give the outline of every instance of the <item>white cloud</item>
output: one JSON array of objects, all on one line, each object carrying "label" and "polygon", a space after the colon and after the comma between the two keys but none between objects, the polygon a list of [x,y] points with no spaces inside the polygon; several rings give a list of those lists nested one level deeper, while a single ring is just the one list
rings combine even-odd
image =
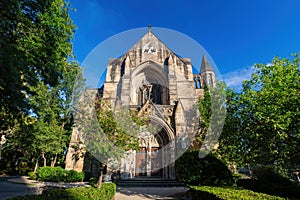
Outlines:
[{"label": "white cloud", "polygon": [[237,90],[237,91],[241,89],[242,87],[242,82],[245,80],[249,80],[251,77],[251,75],[255,70],[254,66],[250,66],[248,67],[242,68],[222,75],[222,78],[224,82],[225,82],[227,86],[229,86],[233,89]]}]

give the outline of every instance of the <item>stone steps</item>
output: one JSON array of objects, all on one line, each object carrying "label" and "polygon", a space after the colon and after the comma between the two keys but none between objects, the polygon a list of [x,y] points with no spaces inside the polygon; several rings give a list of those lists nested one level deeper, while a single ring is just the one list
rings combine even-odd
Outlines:
[{"label": "stone steps", "polygon": [[184,185],[177,180],[158,179],[152,178],[146,178],[144,179],[138,178],[134,179],[130,179],[122,180],[118,180],[116,184],[121,187],[183,187]]}]

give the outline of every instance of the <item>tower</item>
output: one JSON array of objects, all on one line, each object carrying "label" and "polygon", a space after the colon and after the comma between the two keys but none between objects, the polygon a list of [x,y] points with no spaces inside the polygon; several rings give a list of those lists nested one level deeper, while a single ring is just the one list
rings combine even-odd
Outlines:
[{"label": "tower", "polygon": [[207,56],[203,55],[202,60],[200,71],[201,76],[202,80],[202,83],[204,87],[209,85],[215,87],[216,85],[215,73],[214,72],[212,68],[208,62],[206,57]]}]

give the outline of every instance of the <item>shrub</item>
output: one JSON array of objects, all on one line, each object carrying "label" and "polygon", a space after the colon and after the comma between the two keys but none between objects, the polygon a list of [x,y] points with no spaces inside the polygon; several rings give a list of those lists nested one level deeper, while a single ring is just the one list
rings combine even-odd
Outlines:
[{"label": "shrub", "polygon": [[38,180],[42,181],[51,182],[64,182],[66,175],[66,173],[64,169],[60,167],[40,167],[37,171],[38,176]]},{"label": "shrub", "polygon": [[176,170],[176,175],[180,181],[187,185],[201,185],[220,186],[233,185],[233,177],[231,172],[224,163],[219,160],[214,156],[210,154],[205,157],[201,159],[198,156],[198,151],[188,151],[183,154],[179,159],[177,159],[175,164]]},{"label": "shrub", "polygon": [[272,166],[258,166],[253,169],[253,175],[256,179],[264,181],[264,182],[275,183],[279,185],[286,186],[296,185],[296,183],[287,178],[282,175]]},{"label": "shrub", "polygon": [[37,171],[37,180],[41,181],[50,182],[78,182],[83,180],[84,178],[84,173],[82,172],[77,172],[74,170],[66,170],[60,167],[40,167]]},{"label": "shrub", "polygon": [[37,174],[34,172],[29,172],[28,175],[31,180],[37,180]]},{"label": "shrub", "polygon": [[116,192],[116,185],[113,183],[103,183],[101,188],[100,189],[91,187],[86,187],[63,189],[57,189],[47,190],[42,193],[44,194],[38,195],[32,195],[22,196],[11,198],[11,200],[41,200],[58,199],[79,200],[77,199],[84,200],[109,200],[113,199],[114,196]]},{"label": "shrub", "polygon": [[267,194],[258,193],[248,190],[244,190],[236,188],[231,187],[227,188],[216,187],[206,186],[191,186],[191,194],[193,199],[202,200],[234,200],[232,199],[241,200],[239,199],[248,200],[283,200],[285,199],[279,197],[267,195]]},{"label": "shrub", "polygon": [[74,170],[66,170],[66,182],[78,182],[83,181],[84,177],[84,172],[78,172]]},{"label": "shrub", "polygon": [[20,161],[17,170],[18,168],[18,174],[22,175],[26,175],[27,174],[32,170],[31,166],[29,166],[27,162],[21,161]]},{"label": "shrub", "polygon": [[260,180],[252,179],[240,179],[236,182],[237,186],[242,187],[246,189],[252,190],[252,191],[264,193],[272,195],[276,194],[275,191],[276,190],[274,185],[267,184],[266,182]]},{"label": "shrub", "polygon": [[280,196],[283,197],[296,198],[300,196],[300,187],[294,182],[287,178],[283,176],[272,166],[260,166],[253,169],[253,175],[255,179],[241,179],[237,181],[237,185],[242,187],[256,192],[260,192],[272,195]]},{"label": "shrub", "polygon": [[290,185],[288,186],[280,185],[275,182],[272,183],[261,180],[251,179],[240,179],[237,181],[237,185],[246,189],[248,189],[257,192],[265,193],[270,195],[274,195],[282,197],[297,198],[299,198],[300,194],[300,186],[296,185]]},{"label": "shrub", "polygon": [[93,177],[91,178],[90,178],[89,182],[92,187],[97,187],[97,178]]}]

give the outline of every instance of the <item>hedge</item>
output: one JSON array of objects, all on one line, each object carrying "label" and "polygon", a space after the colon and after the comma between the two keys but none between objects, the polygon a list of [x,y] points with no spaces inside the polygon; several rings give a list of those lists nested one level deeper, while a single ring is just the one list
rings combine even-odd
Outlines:
[{"label": "hedge", "polygon": [[290,186],[297,185],[297,183],[293,181],[279,173],[274,166],[258,166],[253,169],[253,174],[254,178],[260,180],[271,183],[274,183],[278,185],[285,186]]},{"label": "hedge", "polygon": [[237,185],[246,189],[251,190],[255,192],[259,192],[264,193],[271,195],[277,195],[275,196],[294,198],[299,198],[300,196],[300,186],[298,185],[288,185],[290,186],[284,185],[279,185],[275,182],[272,183],[265,181],[253,179],[240,179],[237,181]]},{"label": "hedge", "polygon": [[60,167],[40,167],[37,171],[36,173],[32,172],[29,173],[29,177],[34,180],[36,180],[48,182],[79,182],[83,181],[84,177],[84,173],[82,172],[78,172],[74,170],[66,170]]},{"label": "hedge", "polygon": [[240,179],[237,181],[237,185],[246,189],[251,190],[255,192],[259,192],[282,197],[295,198],[299,198],[300,196],[300,187],[297,183],[282,175],[273,167],[275,166],[258,166],[253,170],[253,174],[255,178],[256,179]]},{"label": "hedge", "polygon": [[9,200],[53,200],[57,199],[66,200],[100,200],[98,199],[105,200],[112,200],[116,192],[116,185],[113,183],[103,183],[101,188],[100,189],[92,187],[68,188],[70,189],[53,189],[44,191],[43,194],[39,195],[31,195],[14,197]]},{"label": "hedge", "polygon": [[199,158],[199,151],[186,151],[180,158],[176,160],[175,166],[177,179],[183,183],[188,186],[191,185],[195,186],[196,185],[201,186],[199,185],[216,186],[229,186],[233,185],[234,181],[233,176],[231,172],[223,162],[210,153],[203,158]]},{"label": "hedge", "polygon": [[274,196],[266,195],[268,194],[259,193],[248,190],[241,189],[232,187],[225,188],[221,187],[203,186],[190,186],[191,190],[191,195],[193,199],[202,200],[242,200],[240,199],[247,200],[284,200],[284,198]]}]

